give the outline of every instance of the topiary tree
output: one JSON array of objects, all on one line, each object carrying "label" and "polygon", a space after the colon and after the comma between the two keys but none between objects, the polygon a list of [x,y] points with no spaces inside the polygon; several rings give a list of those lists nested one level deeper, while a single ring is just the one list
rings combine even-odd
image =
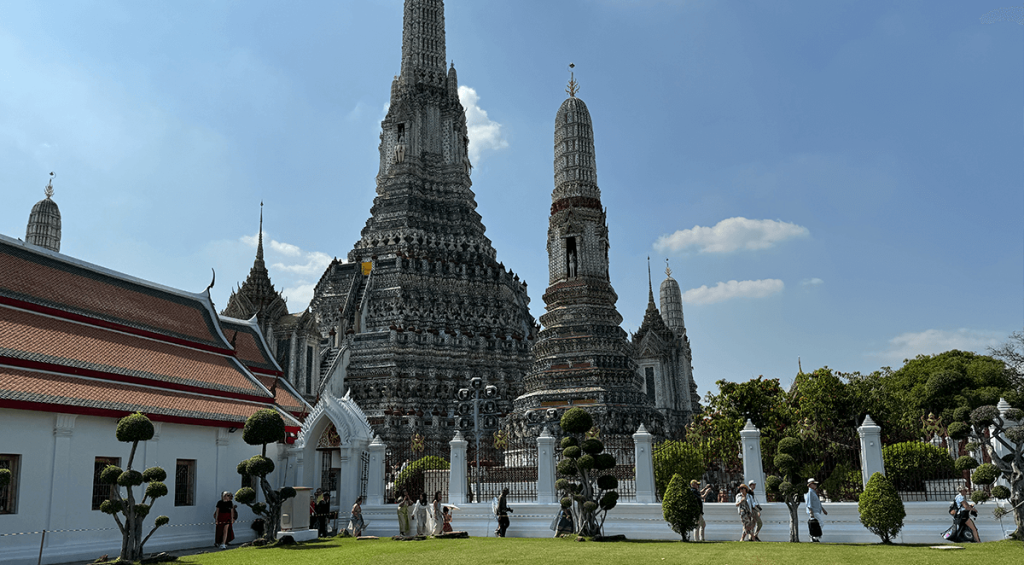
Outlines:
[{"label": "topiary tree", "polygon": [[799,543],[799,527],[798,512],[799,506],[803,500],[803,494],[807,492],[807,488],[800,470],[799,456],[803,449],[803,445],[799,439],[791,437],[780,439],[774,461],[774,465],[781,475],[772,475],[766,478],[765,491],[774,495],[786,504],[790,514],[790,542]]},{"label": "topiary tree", "polygon": [[700,504],[688,487],[688,480],[678,473],[673,475],[664,493],[662,505],[664,518],[675,532],[681,535],[682,541],[687,542],[690,531],[697,527],[700,514]]},{"label": "topiary tree", "polygon": [[[450,466],[449,462],[440,456],[430,456],[422,457],[408,464],[398,475],[395,480],[395,492],[400,492],[403,488],[408,489],[411,497],[415,500],[420,493],[424,491],[424,472],[428,470],[448,470]],[[428,498],[433,494],[428,493]]]},{"label": "topiary tree", "polygon": [[703,458],[698,448],[684,441],[668,440],[655,445],[652,454],[656,489],[658,496],[663,498],[669,483],[675,474],[681,475],[688,486],[690,480],[700,480],[704,475],[706,468]]},{"label": "topiary tree", "polygon": [[881,473],[876,472],[870,478],[864,490],[859,497],[858,508],[862,524],[869,530],[880,537],[883,544],[890,544],[903,526],[903,521],[906,515],[903,502],[893,484]]},{"label": "topiary tree", "polygon": [[[132,468],[136,451],[140,441],[147,441],[153,437],[155,430],[149,418],[140,413],[135,413],[121,419],[116,426],[116,436],[119,441],[132,444],[131,450],[125,471],[115,465],[108,465],[100,473],[99,481],[103,484],[112,485],[111,498],[101,503],[100,508],[102,512],[113,516],[122,535],[122,545],[119,558],[122,561],[138,561],[142,559],[144,545],[157,529],[169,522],[169,517],[162,515],[156,518],[152,530],[143,538],[143,523],[156,499],[168,494],[168,489],[163,482],[166,478],[166,473],[161,467],[151,467],[140,473]],[[137,501],[134,489],[144,483],[147,485],[141,498]]]},{"label": "topiary tree", "polygon": [[296,495],[294,488],[286,486],[278,490],[273,489],[266,477],[275,470],[275,463],[266,456],[266,444],[285,440],[285,427],[284,420],[278,412],[272,409],[260,409],[248,418],[243,429],[243,441],[250,445],[262,445],[262,453],[239,463],[236,469],[239,474],[258,477],[266,503],[256,502],[256,491],[249,487],[243,487],[236,492],[235,500],[250,507],[255,514],[264,518],[266,524],[264,539],[274,540],[280,527],[281,506],[283,501]]},{"label": "topiary tree", "polygon": [[[1020,540],[1024,539],[1024,425],[1019,424],[1024,418],[1024,411],[1001,403],[1002,408],[990,405],[980,407],[972,411],[967,420],[961,420],[962,426],[948,426],[950,437],[957,440],[968,439],[978,448],[985,451],[992,463],[979,464],[975,460],[971,479],[974,484],[990,485],[1001,477],[1008,481],[1009,487],[996,486],[991,489],[991,495],[996,498],[1009,498],[1014,516],[1016,528],[1011,537]],[[960,465],[967,468],[969,463]]]},{"label": "topiary tree", "polygon": [[920,441],[909,441],[883,447],[883,459],[887,477],[898,491],[925,491],[924,481],[934,479],[947,479],[956,477],[954,460],[945,449]]},{"label": "topiary tree", "polygon": [[616,460],[611,454],[603,453],[604,445],[599,439],[584,437],[593,426],[593,417],[581,408],[573,408],[565,412],[560,421],[560,427],[567,435],[562,439],[563,458],[558,465],[558,472],[567,478],[556,480],[556,488],[562,496],[561,507],[571,509],[578,535],[593,537],[599,535],[608,511],[616,506],[618,498],[618,479],[612,475],[600,473],[616,467]]}]

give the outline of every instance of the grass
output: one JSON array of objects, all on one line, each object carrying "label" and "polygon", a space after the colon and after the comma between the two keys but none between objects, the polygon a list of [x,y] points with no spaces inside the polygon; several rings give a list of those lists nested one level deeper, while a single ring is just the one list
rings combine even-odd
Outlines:
[{"label": "grass", "polygon": [[655,564],[710,563],[717,565],[786,565],[875,564],[882,565],[1011,563],[1024,558],[1024,550],[1020,542],[1005,541],[965,545],[965,549],[944,551],[909,545],[751,543],[723,542],[686,543],[662,541],[578,542],[568,539],[480,538],[399,542],[388,539],[358,541],[350,538],[333,538],[284,547],[247,548],[182,557],[181,562],[192,565],[252,565],[275,564],[326,565],[381,565],[395,563],[423,563],[488,565],[492,564],[601,563]]}]

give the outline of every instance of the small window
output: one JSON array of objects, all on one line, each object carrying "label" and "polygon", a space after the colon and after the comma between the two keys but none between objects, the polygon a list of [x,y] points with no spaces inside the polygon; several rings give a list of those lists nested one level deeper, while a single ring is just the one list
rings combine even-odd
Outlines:
[{"label": "small window", "polygon": [[175,506],[195,506],[195,479],[196,461],[179,459],[176,464],[175,481]]},{"label": "small window", "polygon": [[120,466],[120,458],[114,457],[96,457],[94,463],[94,474],[92,494],[92,502],[91,506],[92,510],[99,510],[102,502],[112,499],[117,488],[115,485],[103,484],[100,481],[100,475],[105,468],[110,465]]},{"label": "small window", "polygon": [[0,488],[0,514],[13,514],[17,513],[17,498],[19,477],[20,461],[20,455],[6,454],[0,454],[0,469],[6,469],[10,470],[12,475],[11,481],[7,486]]},{"label": "small window", "polygon": [[653,367],[644,367],[645,375],[646,393],[648,398],[652,403],[656,401],[655,392],[655,384],[654,371]]}]

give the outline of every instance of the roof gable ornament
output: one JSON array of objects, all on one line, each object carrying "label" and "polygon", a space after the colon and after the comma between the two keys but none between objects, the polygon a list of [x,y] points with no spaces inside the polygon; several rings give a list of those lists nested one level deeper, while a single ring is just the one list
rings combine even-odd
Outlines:
[{"label": "roof gable ornament", "polygon": [[44,188],[44,192],[47,199],[51,199],[54,193],[54,190],[52,185],[52,181],[56,173],[52,172],[49,175],[50,177],[48,185]]},{"label": "roof gable ornament", "polygon": [[672,277],[672,271],[669,265],[669,259],[667,258],[665,259],[666,263],[666,267],[665,272],[667,278],[671,279]]},{"label": "roof gable ornament", "polygon": [[574,63],[569,63],[570,75],[570,80],[566,89],[566,92],[570,97],[575,98],[580,89],[579,83],[574,79],[574,73],[571,69],[575,67]]}]

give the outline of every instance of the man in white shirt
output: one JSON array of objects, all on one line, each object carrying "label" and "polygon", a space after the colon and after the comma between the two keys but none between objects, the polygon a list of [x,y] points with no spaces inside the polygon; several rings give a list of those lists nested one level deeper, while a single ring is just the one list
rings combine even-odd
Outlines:
[{"label": "man in white shirt", "polygon": [[755,491],[756,483],[753,479],[748,482],[749,490],[748,499],[755,522],[755,529],[753,537],[753,541],[761,541],[758,536],[763,526],[761,515],[762,508],[759,501],[758,496]]},{"label": "man in white shirt", "polygon": [[[809,478],[807,482],[808,490],[806,498],[806,506],[809,517],[808,525],[811,539],[812,542],[820,542],[821,531],[820,524],[822,515],[827,515],[827,511],[823,510],[817,491],[818,485],[814,478]],[[811,525],[813,520],[816,525]]]}]

